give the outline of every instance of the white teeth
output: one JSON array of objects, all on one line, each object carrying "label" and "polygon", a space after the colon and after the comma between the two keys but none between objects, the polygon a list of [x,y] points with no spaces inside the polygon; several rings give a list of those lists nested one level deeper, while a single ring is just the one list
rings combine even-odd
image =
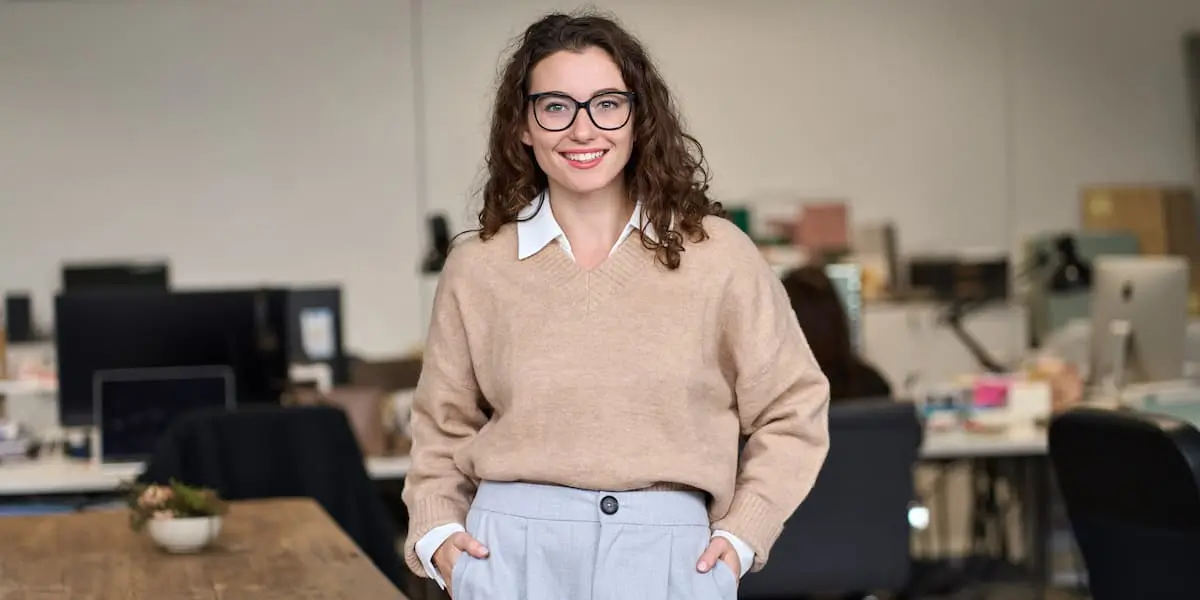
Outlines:
[{"label": "white teeth", "polygon": [[564,156],[570,160],[580,162],[588,162],[597,159],[603,155],[603,150],[598,152],[582,153],[564,153]]}]

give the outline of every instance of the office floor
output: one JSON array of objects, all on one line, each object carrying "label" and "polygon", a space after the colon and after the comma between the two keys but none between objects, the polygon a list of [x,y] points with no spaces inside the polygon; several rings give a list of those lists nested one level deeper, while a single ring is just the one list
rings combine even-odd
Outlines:
[{"label": "office floor", "polygon": [[[984,584],[949,595],[929,596],[924,597],[919,600],[1031,600],[1042,598],[1033,587],[1027,585],[1013,584]],[[1069,591],[1053,589],[1047,591],[1044,600],[1087,600],[1088,596]]]},{"label": "office floor", "polygon": [[[1010,584],[988,584],[979,586],[948,595],[923,596],[912,600],[1089,600],[1088,596],[1061,590],[1048,590],[1045,596],[1039,595],[1036,589],[1029,586]],[[445,593],[435,589],[426,591],[423,595],[419,594],[413,595],[414,600],[449,600]]]}]

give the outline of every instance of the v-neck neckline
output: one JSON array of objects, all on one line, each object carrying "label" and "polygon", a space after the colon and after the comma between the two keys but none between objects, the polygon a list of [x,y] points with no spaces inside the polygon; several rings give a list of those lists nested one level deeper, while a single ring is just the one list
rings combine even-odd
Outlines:
[{"label": "v-neck neckline", "polygon": [[588,306],[593,308],[595,302],[618,290],[642,270],[652,267],[653,256],[643,247],[639,235],[631,234],[624,239],[608,257],[598,265],[590,269],[583,268],[557,242],[548,245],[529,259],[538,266],[546,270],[548,277],[548,283],[557,288],[570,288],[574,282],[581,282],[588,300]]}]

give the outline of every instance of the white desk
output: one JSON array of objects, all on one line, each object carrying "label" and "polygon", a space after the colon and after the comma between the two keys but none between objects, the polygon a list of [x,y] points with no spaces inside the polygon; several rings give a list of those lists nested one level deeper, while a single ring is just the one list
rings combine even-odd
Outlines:
[{"label": "white desk", "polygon": [[976,433],[958,430],[933,432],[926,432],[920,454],[921,459],[937,460],[1000,457],[1035,456],[1044,456],[1048,454],[1048,436],[1045,428],[1019,428],[996,433]]},{"label": "white desk", "polygon": [[[144,469],[141,463],[95,466],[87,462],[64,459],[40,460],[0,466],[0,496],[18,496],[52,494],[99,493],[116,491],[121,484],[137,476]],[[397,457],[368,458],[366,467],[370,476],[377,480],[401,479],[407,474],[411,463],[410,457]]]},{"label": "white desk", "polygon": [[[39,460],[0,466],[0,496],[110,492],[116,490],[121,483],[137,476],[144,466],[139,463],[94,466],[87,462],[64,459],[51,460]],[[1038,456],[1047,454],[1047,438],[1044,430],[1016,430],[997,434],[970,433],[961,431],[931,432],[926,435],[920,453],[921,458],[934,460],[963,458],[1017,456]],[[377,480],[401,479],[406,476],[412,461],[406,456],[371,458],[367,459],[367,469],[370,476]]]},{"label": "white desk", "polygon": [[[42,460],[0,466],[0,497],[5,496],[111,492],[140,473],[143,467],[140,463],[94,466],[88,462],[65,459]],[[1045,429],[1033,430],[1025,429],[993,434],[952,431],[927,433],[920,451],[920,458],[934,460],[1015,456],[1044,456],[1048,451]],[[403,479],[411,466],[411,459],[406,456],[371,458],[367,459],[367,469],[370,476],[377,480]]]}]

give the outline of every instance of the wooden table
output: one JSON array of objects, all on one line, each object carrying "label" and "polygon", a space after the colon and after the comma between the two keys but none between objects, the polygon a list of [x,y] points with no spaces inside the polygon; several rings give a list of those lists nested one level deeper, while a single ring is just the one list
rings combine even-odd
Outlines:
[{"label": "wooden table", "polygon": [[382,599],[405,600],[402,595],[315,502],[304,499],[233,502],[216,545],[196,555],[170,555],[158,549],[146,534],[136,534],[129,529],[127,512],[120,510],[48,516],[0,518],[0,598],[7,600],[206,598],[215,600]]}]

